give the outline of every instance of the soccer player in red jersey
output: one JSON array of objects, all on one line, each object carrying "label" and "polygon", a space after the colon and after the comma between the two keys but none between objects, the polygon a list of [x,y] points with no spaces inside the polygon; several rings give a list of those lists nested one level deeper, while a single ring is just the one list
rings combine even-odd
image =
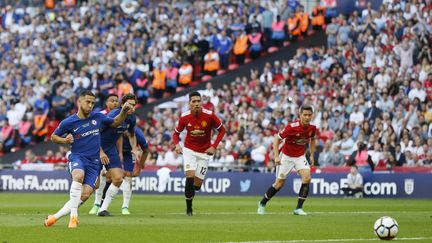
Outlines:
[{"label": "soccer player in red jersey", "polygon": [[[311,182],[310,167],[305,155],[306,145],[310,142],[310,162],[311,166],[314,166],[314,160],[313,156],[316,146],[315,137],[317,129],[316,126],[309,124],[313,116],[313,108],[310,106],[302,106],[299,112],[300,118],[301,119],[289,124],[275,136],[273,144],[274,156],[275,164],[278,165],[276,172],[276,178],[275,182],[267,191],[262,199],[259,203],[257,213],[260,214],[265,214],[265,207],[267,202],[283,187],[286,177],[294,167],[301,177],[302,183],[299,193],[297,207],[294,211],[294,215],[307,215],[302,208],[304,202],[308,195],[310,180]],[[282,149],[282,155],[279,154],[279,148],[280,140],[282,140],[285,139]]]},{"label": "soccer player in red jersey", "polygon": [[[195,194],[195,190],[199,191],[205,177],[210,157],[214,155],[217,147],[225,134],[225,129],[219,118],[211,111],[202,108],[202,102],[200,93],[196,92],[189,93],[189,106],[190,110],[182,114],[180,118],[173,134],[173,141],[176,146],[175,150],[177,154],[183,154],[184,166],[184,170],[186,175],[185,196],[187,208],[187,215],[192,217],[192,201]],[[184,149],[179,144],[179,134],[185,129],[188,131],[184,142]],[[212,144],[211,141],[213,129],[215,129],[219,132],[216,139]]]}]

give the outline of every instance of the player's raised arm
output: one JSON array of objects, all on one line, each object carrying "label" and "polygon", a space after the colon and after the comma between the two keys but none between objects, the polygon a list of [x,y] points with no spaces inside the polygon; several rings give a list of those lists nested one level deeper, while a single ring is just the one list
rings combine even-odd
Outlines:
[{"label": "player's raised arm", "polygon": [[113,124],[112,122],[111,127],[117,127],[122,124],[123,120],[124,122],[125,120],[129,114],[129,111],[133,109],[133,106],[127,102],[122,106],[122,108],[119,114],[113,119]]}]

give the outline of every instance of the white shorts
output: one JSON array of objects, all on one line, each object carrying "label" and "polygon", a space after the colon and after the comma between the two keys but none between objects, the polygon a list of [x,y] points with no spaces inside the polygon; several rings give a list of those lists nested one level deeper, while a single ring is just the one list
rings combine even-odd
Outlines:
[{"label": "white shorts", "polygon": [[309,164],[304,155],[299,157],[291,157],[286,155],[282,153],[281,156],[281,163],[276,169],[276,177],[279,179],[286,179],[286,178],[293,168],[294,168],[298,171],[302,169],[307,169],[311,170]]},{"label": "white shorts", "polygon": [[204,179],[207,171],[209,161],[211,156],[206,154],[207,153],[199,153],[185,147],[183,147],[183,152],[184,172],[194,170],[195,172],[195,176],[201,179]]}]

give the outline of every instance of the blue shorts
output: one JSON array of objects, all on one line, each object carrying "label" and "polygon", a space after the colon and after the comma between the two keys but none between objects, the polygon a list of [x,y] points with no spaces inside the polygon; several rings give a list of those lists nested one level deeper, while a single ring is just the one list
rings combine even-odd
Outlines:
[{"label": "blue shorts", "polygon": [[134,166],[135,165],[133,160],[132,153],[130,152],[126,152],[128,153],[123,153],[123,159],[124,159],[123,163],[123,167],[124,171],[131,172],[133,172]]},{"label": "blue shorts", "polygon": [[104,149],[104,151],[108,157],[110,162],[109,161],[108,165],[105,165],[106,169],[109,170],[113,168],[122,168],[122,164],[119,157],[118,152],[116,148],[115,148],[105,151]]},{"label": "blue shorts", "polygon": [[84,171],[84,177],[83,184],[86,184],[90,186],[91,186],[94,190],[96,186],[96,182],[102,168],[102,163],[101,165],[100,159],[91,160],[79,155],[70,154],[68,158],[68,165],[69,171],[71,174],[74,169],[80,169]]}]

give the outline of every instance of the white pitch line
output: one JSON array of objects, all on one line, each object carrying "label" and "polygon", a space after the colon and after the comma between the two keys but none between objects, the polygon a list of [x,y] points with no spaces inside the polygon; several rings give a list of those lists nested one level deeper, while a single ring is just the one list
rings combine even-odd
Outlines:
[{"label": "white pitch line", "polygon": [[[307,213],[310,215],[333,214],[353,215],[370,214],[383,214],[381,215],[388,214],[432,214],[432,211],[351,211],[353,212],[345,211],[312,211]],[[229,212],[196,212],[195,215],[257,215],[257,212],[238,212],[233,211]],[[46,214],[40,213],[10,213],[0,212],[0,215],[28,216],[43,216]],[[134,213],[134,215],[184,215],[184,212],[177,212],[157,213],[147,212],[145,213]],[[266,212],[267,215],[290,215],[293,213],[289,211],[282,212]]]},{"label": "white pitch line", "polygon": [[[331,239],[311,240],[297,240],[277,241],[252,241],[232,242],[223,242],[226,243],[275,243],[305,243],[326,242],[350,242],[357,241],[361,242],[368,241],[379,241],[379,239],[377,238],[364,238],[362,239]],[[395,238],[396,241],[400,240],[409,241],[431,240],[432,240],[432,237],[407,237],[405,238]]]},{"label": "white pitch line", "polygon": [[[341,211],[327,211],[329,212],[324,211],[320,211],[314,212],[312,211],[307,213],[311,215],[318,214],[351,214],[349,215],[356,214],[403,214],[410,213],[408,214],[419,213],[423,214],[427,213],[431,213],[432,215],[432,211],[357,211],[351,212],[345,211],[347,212]],[[258,213],[254,212],[236,212],[232,211],[234,212],[198,212],[195,214],[200,215],[255,215]],[[293,213],[291,212],[267,212],[264,214],[271,215],[282,215],[286,214],[288,215]],[[165,214],[172,215],[183,215],[184,213],[173,212],[171,213],[167,213]]]}]

